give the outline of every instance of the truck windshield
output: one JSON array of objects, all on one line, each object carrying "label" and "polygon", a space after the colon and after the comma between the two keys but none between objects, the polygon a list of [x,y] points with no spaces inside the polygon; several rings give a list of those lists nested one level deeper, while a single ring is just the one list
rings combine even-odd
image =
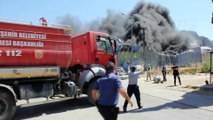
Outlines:
[{"label": "truck windshield", "polygon": [[97,41],[96,45],[97,43],[97,48],[100,50],[104,50],[106,53],[113,54],[113,50],[112,46],[110,42],[110,39],[107,37],[97,36],[96,41]]}]

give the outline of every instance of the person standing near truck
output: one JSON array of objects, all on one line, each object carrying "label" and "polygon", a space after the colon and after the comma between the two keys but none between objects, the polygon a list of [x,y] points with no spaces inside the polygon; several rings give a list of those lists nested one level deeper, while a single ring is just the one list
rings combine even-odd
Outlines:
[{"label": "person standing near truck", "polygon": [[131,62],[129,59],[125,62],[124,61],[123,68],[126,73],[130,72]]},{"label": "person standing near truck", "polygon": [[97,107],[99,112],[105,120],[117,120],[117,116],[119,112],[119,108],[115,106],[117,106],[119,98],[119,92],[133,107],[133,103],[127,93],[123,87],[123,86],[121,83],[119,76],[115,75],[114,72],[115,67],[113,63],[111,62],[110,62],[105,66],[106,68],[106,74],[95,81],[92,92],[92,96],[95,103]]}]

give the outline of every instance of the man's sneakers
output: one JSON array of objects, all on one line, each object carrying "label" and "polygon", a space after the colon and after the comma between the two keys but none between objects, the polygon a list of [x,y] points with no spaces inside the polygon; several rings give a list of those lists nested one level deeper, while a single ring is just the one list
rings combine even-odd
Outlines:
[{"label": "man's sneakers", "polygon": [[142,109],[143,107],[144,106],[139,106],[138,109]]},{"label": "man's sneakers", "polygon": [[[127,108],[125,107],[123,107],[123,112],[126,113],[127,112]],[[139,106],[138,109],[143,109],[143,106]]]}]

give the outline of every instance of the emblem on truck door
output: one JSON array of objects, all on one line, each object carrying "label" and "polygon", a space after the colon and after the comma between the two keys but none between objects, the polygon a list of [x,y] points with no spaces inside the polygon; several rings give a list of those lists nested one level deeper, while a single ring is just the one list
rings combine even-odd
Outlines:
[{"label": "emblem on truck door", "polygon": [[40,50],[36,50],[35,53],[35,58],[39,59],[43,58],[43,52]]}]

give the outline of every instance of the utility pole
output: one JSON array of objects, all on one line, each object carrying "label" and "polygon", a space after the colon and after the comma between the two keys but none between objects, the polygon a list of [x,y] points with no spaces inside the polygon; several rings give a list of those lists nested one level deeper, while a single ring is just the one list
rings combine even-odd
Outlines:
[{"label": "utility pole", "polygon": [[[212,17],[211,22],[213,25],[213,14],[212,12]],[[212,1],[213,3],[213,0]]]},{"label": "utility pole", "polygon": [[[133,58],[133,44],[134,46],[133,41],[131,41],[131,46],[130,47],[131,51],[129,51],[130,53],[130,59],[132,62]],[[134,23],[133,19],[131,24],[130,22],[130,39],[134,38],[133,37],[133,21]],[[121,12],[121,15],[129,17],[126,15],[126,14]]]},{"label": "utility pole", "polygon": [[145,37],[145,28],[142,28],[142,38],[141,36],[142,42],[143,52],[144,62],[144,66],[146,66],[146,62],[145,51],[146,44]]},{"label": "utility pole", "polygon": [[211,22],[213,25],[213,14],[212,12],[212,17]]},{"label": "utility pole", "polygon": [[[210,52],[210,84],[212,84],[212,52]],[[213,12],[212,14],[212,18],[211,22],[213,25]],[[213,3],[213,0],[212,1]]]}]

